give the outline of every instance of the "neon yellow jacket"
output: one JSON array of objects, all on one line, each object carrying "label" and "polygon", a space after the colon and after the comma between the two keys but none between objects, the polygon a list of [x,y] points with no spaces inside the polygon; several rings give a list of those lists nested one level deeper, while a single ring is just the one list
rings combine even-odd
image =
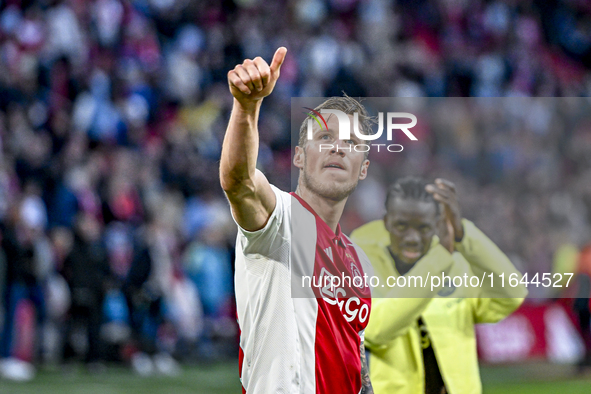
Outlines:
[{"label": "neon yellow jacket", "polygon": [[[464,288],[458,288],[447,297],[401,298],[373,298],[369,324],[365,331],[365,345],[371,352],[369,364],[371,381],[376,394],[424,394],[424,373],[421,340],[417,319],[421,316],[427,327],[443,379],[450,394],[478,394],[483,392],[479,373],[474,325],[478,323],[494,323],[511,314],[522,303],[527,291],[524,287],[497,289],[498,284],[486,294],[498,294],[499,298],[473,298],[475,293],[466,292]],[[436,274],[442,262],[448,261],[452,266],[446,274],[450,276],[475,275],[481,276],[483,272],[498,274],[503,272],[507,275],[518,272],[503,252],[470,221],[463,220],[464,237],[461,243],[456,243],[453,255],[440,245],[438,239],[434,237],[429,252],[416,264]],[[390,243],[389,235],[382,220],[367,223],[352,232],[351,237],[367,254],[381,283],[385,283],[387,276],[399,276],[391,256],[387,249]],[[389,289],[378,287],[373,290],[373,297],[387,297]]]}]

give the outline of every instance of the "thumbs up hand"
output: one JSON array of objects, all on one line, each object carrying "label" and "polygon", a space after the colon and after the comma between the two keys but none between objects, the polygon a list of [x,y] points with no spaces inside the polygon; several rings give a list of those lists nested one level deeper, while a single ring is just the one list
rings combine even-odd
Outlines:
[{"label": "thumbs up hand", "polygon": [[242,105],[249,105],[254,103],[269,95],[273,90],[280,74],[280,69],[285,59],[287,51],[286,47],[279,47],[275,53],[270,66],[265,60],[260,57],[253,59],[246,59],[243,63],[238,65],[232,70],[228,72],[228,80],[230,91],[235,99],[239,101]]}]

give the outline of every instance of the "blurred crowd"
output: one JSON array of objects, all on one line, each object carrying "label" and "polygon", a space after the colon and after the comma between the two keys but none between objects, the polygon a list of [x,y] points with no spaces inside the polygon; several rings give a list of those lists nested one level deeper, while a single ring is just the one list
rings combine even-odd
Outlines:
[{"label": "blurred crowd", "polygon": [[[89,365],[108,359],[128,359],[139,373],[175,372],[173,357],[218,357],[234,353],[237,346],[232,271],[235,228],[219,184],[217,168],[223,136],[232,103],[225,74],[244,59],[259,56],[269,59],[280,44],[289,49],[276,90],[263,104],[260,122],[260,166],[275,185],[288,190],[291,163],[290,100],[292,96],[313,97],[347,94],[351,96],[591,96],[591,4],[584,0],[397,0],[196,0],[1,0],[0,5],[0,294],[0,358],[57,362],[83,358]],[[531,101],[504,130],[484,127],[497,113],[451,101],[437,108],[441,124],[423,132],[429,143],[402,157],[392,171],[376,172],[357,193],[374,199],[394,177],[404,175],[447,176],[459,185],[464,211],[525,268],[550,266],[556,250],[565,243],[578,250],[588,241],[591,210],[591,137],[588,101],[554,102],[548,116],[546,103]],[[374,209],[357,196],[343,220],[347,230],[379,214],[380,203]]]}]

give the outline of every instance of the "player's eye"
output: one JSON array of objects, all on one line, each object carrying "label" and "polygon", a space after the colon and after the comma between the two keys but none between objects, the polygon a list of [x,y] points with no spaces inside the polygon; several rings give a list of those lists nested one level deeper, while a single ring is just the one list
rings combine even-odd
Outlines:
[{"label": "player's eye", "polygon": [[331,138],[331,135],[329,134],[324,134],[319,138],[326,140],[327,140]]},{"label": "player's eye", "polygon": [[431,226],[420,226],[419,230],[424,234],[429,232],[431,228],[429,227]]},{"label": "player's eye", "polygon": [[395,225],[396,230],[399,231],[405,231],[407,229],[407,225],[402,223],[399,223]]},{"label": "player's eye", "polygon": [[355,143],[355,141],[350,139],[349,140],[345,140],[346,143],[352,145],[356,144]]}]

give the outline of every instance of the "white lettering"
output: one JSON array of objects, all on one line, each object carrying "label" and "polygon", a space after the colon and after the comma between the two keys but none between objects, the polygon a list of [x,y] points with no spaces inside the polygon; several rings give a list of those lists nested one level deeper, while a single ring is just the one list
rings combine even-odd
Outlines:
[{"label": "white lettering", "polygon": [[358,311],[357,309],[353,310],[350,310],[350,306],[351,302],[355,302],[359,307],[360,302],[358,298],[356,297],[351,297],[353,298],[349,298],[345,306],[345,311],[347,315],[343,317],[349,322],[351,322],[357,315]]},{"label": "white lettering", "polygon": [[[410,113],[398,112],[387,112],[387,140],[392,141],[393,130],[402,130],[410,140],[416,141],[417,139],[409,129],[413,127],[417,124],[417,120],[416,116]],[[347,140],[351,139],[351,128],[349,116],[342,111],[334,109],[321,109],[320,114],[332,114],[336,116],[339,124],[339,140]],[[384,126],[383,123],[383,112],[378,112],[378,129],[376,133],[370,134],[363,134],[359,128],[359,116],[356,111],[353,115],[353,130],[355,135],[362,140],[367,141],[372,141],[378,139],[383,133]],[[307,119],[307,134],[308,140],[313,140],[313,119]],[[399,119],[402,118],[409,119],[410,123],[392,123],[395,118]]]},{"label": "white lettering", "polygon": [[[417,119],[415,115],[408,113],[390,113],[389,111],[388,115],[387,130],[387,139],[392,141],[392,131],[396,129],[400,129],[412,140],[416,141],[417,139],[408,129],[414,127],[417,123]],[[408,118],[412,122],[404,124],[392,123],[393,118]]]},{"label": "white lettering", "polygon": [[[401,152],[403,150],[403,146],[399,144],[392,144],[387,146],[387,150],[390,152],[395,152],[393,153]],[[401,149],[397,150],[392,150],[391,147],[398,147]]]},{"label": "white lettering", "polygon": [[370,141],[378,139],[382,135],[383,131],[383,113],[378,113],[379,124],[377,133],[371,134],[362,134],[359,129],[358,114],[356,111],[353,116],[354,120],[354,132],[357,137],[361,139],[366,141]]}]

